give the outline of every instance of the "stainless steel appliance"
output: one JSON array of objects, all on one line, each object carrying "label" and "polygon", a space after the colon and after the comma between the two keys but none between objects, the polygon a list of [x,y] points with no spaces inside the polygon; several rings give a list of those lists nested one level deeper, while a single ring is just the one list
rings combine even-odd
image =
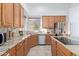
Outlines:
[{"label": "stainless steel appliance", "polygon": [[5,41],[6,43],[6,33],[0,33],[0,45],[2,45]]},{"label": "stainless steel appliance", "polygon": [[38,40],[38,44],[43,45],[45,44],[45,35],[43,34],[39,34]]},{"label": "stainless steel appliance", "polygon": [[54,34],[57,36],[62,36],[63,33],[65,33],[65,22],[57,22],[59,23],[55,23],[54,26]]}]

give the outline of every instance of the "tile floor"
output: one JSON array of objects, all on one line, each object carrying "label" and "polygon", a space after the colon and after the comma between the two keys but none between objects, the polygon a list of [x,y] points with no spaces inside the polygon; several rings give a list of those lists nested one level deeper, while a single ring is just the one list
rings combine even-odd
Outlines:
[{"label": "tile floor", "polygon": [[51,52],[51,46],[49,45],[39,45],[37,46],[36,46],[32,48],[31,49],[28,54],[27,56],[51,56],[52,55]]}]

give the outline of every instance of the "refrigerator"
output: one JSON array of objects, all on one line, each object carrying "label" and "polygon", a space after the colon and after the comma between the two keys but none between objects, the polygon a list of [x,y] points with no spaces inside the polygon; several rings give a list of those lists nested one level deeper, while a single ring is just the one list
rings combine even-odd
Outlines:
[{"label": "refrigerator", "polygon": [[63,34],[64,32],[65,34],[65,22],[57,22],[59,23],[55,23],[54,26],[54,34],[57,36],[62,36]]}]

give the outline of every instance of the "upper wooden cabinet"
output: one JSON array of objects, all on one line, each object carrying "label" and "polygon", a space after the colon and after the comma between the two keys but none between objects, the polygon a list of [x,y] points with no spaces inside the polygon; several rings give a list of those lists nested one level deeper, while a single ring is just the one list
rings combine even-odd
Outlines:
[{"label": "upper wooden cabinet", "polygon": [[24,23],[24,10],[20,4],[21,3],[3,3],[1,4],[0,2],[0,27],[12,28],[23,27]]},{"label": "upper wooden cabinet", "polygon": [[61,16],[61,20],[59,21],[64,22],[66,21],[66,16]]},{"label": "upper wooden cabinet", "polygon": [[42,19],[42,24],[43,28],[48,28],[49,29],[54,28],[54,23],[63,22],[67,21],[66,20],[66,16],[43,16]]},{"label": "upper wooden cabinet", "polygon": [[43,16],[42,19],[42,24],[43,28],[54,28],[54,17],[52,16]]},{"label": "upper wooden cabinet", "polygon": [[1,26],[1,3],[0,5],[0,28]]},{"label": "upper wooden cabinet", "polygon": [[13,27],[13,4],[11,3],[5,3],[3,4],[2,5],[2,25],[5,27]]},{"label": "upper wooden cabinet", "polygon": [[48,27],[51,29],[52,28],[54,28],[54,16],[50,16],[49,19],[48,23]]},{"label": "upper wooden cabinet", "polygon": [[55,16],[55,20],[54,18],[55,22],[55,23],[60,22],[61,18],[60,16]]},{"label": "upper wooden cabinet", "polygon": [[20,27],[23,27],[24,25],[24,9],[20,4]]},{"label": "upper wooden cabinet", "polygon": [[48,20],[49,20],[48,16],[43,16],[42,19],[42,24],[43,28],[48,28]]},{"label": "upper wooden cabinet", "polygon": [[13,14],[14,18],[14,27],[20,27],[20,5],[21,4],[17,3],[15,4],[14,5],[14,16]]}]

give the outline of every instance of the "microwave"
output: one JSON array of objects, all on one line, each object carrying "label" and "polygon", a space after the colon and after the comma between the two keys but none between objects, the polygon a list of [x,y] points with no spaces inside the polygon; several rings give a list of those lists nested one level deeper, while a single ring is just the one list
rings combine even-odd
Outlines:
[{"label": "microwave", "polygon": [[0,45],[4,44],[6,41],[6,33],[0,33]]}]

